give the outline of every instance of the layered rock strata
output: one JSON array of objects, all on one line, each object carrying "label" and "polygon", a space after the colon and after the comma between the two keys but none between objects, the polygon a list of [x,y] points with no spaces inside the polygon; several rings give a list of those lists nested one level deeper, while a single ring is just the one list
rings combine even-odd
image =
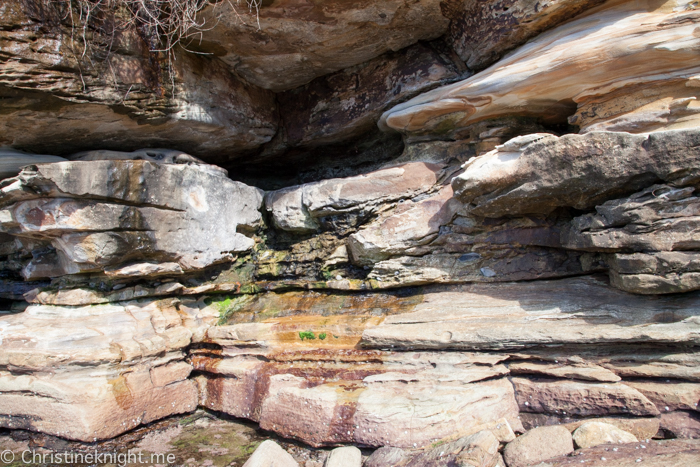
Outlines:
[{"label": "layered rock strata", "polygon": [[[697,6],[691,2],[452,1],[306,2],[275,1],[262,3],[260,26],[223,5],[207,5],[199,58],[178,50],[169,85],[161,55],[148,53],[148,33],[131,24],[114,37],[115,52],[88,70],[69,41],[70,24],[29,1],[3,4],[0,92],[0,143],[14,146],[0,151],[0,425],[87,442],[108,438],[154,420],[202,408],[255,422],[264,429],[317,447],[349,444],[378,449],[367,465],[518,465],[543,461],[557,466],[601,454],[599,441],[699,436],[700,430],[698,199],[700,161],[696,95],[698,68]],[[677,441],[649,443],[649,449],[670,462],[693,461],[694,442]],[[267,193],[243,181],[251,167],[288,170],[286,177],[263,173]],[[104,42],[109,16],[90,21],[89,43]],[[27,154],[17,149],[67,156],[65,160]],[[576,457],[550,460],[579,446]],[[86,59],[101,58],[87,48]]]},{"label": "layered rock strata", "polygon": [[[532,115],[553,121],[568,119],[584,131],[588,129],[638,132],[697,126],[697,102],[694,91],[699,63],[697,58],[698,40],[693,34],[698,22],[696,5],[685,0],[663,3],[610,1],[562,25],[541,34],[486,70],[464,81],[433,90],[389,110],[382,116],[381,125],[416,137],[450,133],[476,121],[506,115]],[[646,91],[656,88],[656,96]],[[635,93],[646,97],[635,99]]]},{"label": "layered rock strata", "polygon": [[149,146],[176,147],[218,163],[259,147],[273,137],[277,129],[276,101],[273,94],[244,81],[224,63],[210,56],[183,53],[178,46],[171,57],[150,50],[161,50],[157,37],[150,35],[131,18],[120,16],[119,11],[76,12],[72,15],[58,2],[9,0],[4,2],[0,22],[0,95],[4,101],[0,121],[0,145],[51,154],[59,147],[62,154],[97,148],[131,150]]}]

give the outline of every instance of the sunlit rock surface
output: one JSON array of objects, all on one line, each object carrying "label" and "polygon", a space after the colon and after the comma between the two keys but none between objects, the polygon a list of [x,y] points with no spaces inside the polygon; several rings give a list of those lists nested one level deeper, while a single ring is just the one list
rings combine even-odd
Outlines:
[{"label": "sunlit rock surface", "polygon": [[[550,121],[564,121],[578,109],[588,108],[586,112],[571,118],[570,122],[585,130],[588,124],[595,123],[595,130],[607,129],[606,120],[613,130],[632,132],[695,127],[698,123],[698,106],[694,91],[700,64],[697,52],[700,41],[693,32],[698,24],[697,6],[688,0],[675,0],[666,2],[644,1],[640,2],[610,1],[567,23],[543,33],[489,68],[464,81],[433,90],[385,112],[380,122],[381,126],[412,135],[445,134],[473,122],[504,115],[534,115]],[[641,100],[632,98],[622,103],[615,92],[623,89],[651,89],[658,84],[666,86],[670,83],[680,83],[676,91]],[[594,101],[596,111],[589,109]]]},{"label": "sunlit rock surface", "polygon": [[242,252],[252,248],[254,241],[238,231],[252,232],[261,221],[260,207],[262,199],[261,190],[228,179],[219,167],[204,165],[162,164],[145,161],[81,161],[34,165],[27,168],[16,178],[3,181],[0,198],[3,208],[2,230],[14,236],[33,240],[43,247],[23,269],[22,274],[27,279],[58,276],[125,266],[130,263],[177,263],[183,269],[201,268],[230,258],[231,253]]}]

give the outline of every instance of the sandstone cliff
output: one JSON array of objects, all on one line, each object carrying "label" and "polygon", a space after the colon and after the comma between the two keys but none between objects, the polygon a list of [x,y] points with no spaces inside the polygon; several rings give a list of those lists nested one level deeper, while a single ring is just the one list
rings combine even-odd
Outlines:
[{"label": "sandstone cliff", "polygon": [[[262,3],[259,10],[209,3],[198,14],[203,26],[196,41],[166,54],[137,17],[117,8],[89,17],[79,38],[65,8],[36,0],[5,0],[0,14],[0,427],[45,434],[81,443],[99,443],[164,418],[201,409],[251,421],[272,434],[318,448],[355,444],[366,451],[333,451],[325,465],[389,465],[564,465],[600,458],[606,442],[621,445],[602,454],[624,466],[639,457],[630,443],[645,442],[647,465],[697,465],[700,453],[700,335],[700,9],[692,1],[446,0],[321,2],[280,0]],[[277,446],[265,442],[248,465],[265,465],[265,455],[297,463]]]}]

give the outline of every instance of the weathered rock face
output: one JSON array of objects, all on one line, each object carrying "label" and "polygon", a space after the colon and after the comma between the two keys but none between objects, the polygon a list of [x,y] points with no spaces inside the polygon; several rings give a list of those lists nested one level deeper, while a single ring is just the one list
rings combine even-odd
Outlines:
[{"label": "weathered rock face", "polygon": [[172,301],[156,303],[134,302],[93,307],[69,308],[34,306],[19,314],[0,317],[0,339],[2,346],[0,357],[0,427],[40,431],[65,438],[86,441],[113,437],[137,426],[174,414],[194,411],[197,405],[197,391],[194,382],[188,378],[192,367],[185,362],[183,353],[193,334],[183,323]]},{"label": "weathered rock face", "polygon": [[[577,104],[588,111],[570,119],[572,123],[582,127],[595,123],[595,129],[606,129],[605,120],[617,131],[645,131],[675,128],[690,128],[698,125],[697,100],[692,96],[688,98],[686,88],[693,88],[698,68],[698,39],[692,35],[698,21],[695,4],[685,0],[664,3],[662,8],[653,2],[608,2],[584,15],[540,35],[487,70],[466,80],[425,93],[388,111],[382,116],[381,125],[411,135],[443,134],[483,119],[506,115],[534,115],[554,121],[563,120],[575,113]],[[655,82],[665,86],[669,81],[681,83],[678,92],[640,100],[630,99],[622,106],[613,92],[624,87],[654,88]],[[649,114],[650,107],[657,112],[654,117]],[[595,112],[590,111],[595,101]]]},{"label": "weathered rock face", "polygon": [[502,0],[485,2],[476,0],[447,0],[442,3],[443,12],[451,21],[447,36],[454,49],[471,70],[480,70],[497,61],[505,53],[543,32],[587,10],[604,2],[604,0],[547,0],[534,3],[522,0]]},{"label": "weathered rock face", "polygon": [[65,161],[66,159],[60,157],[48,155],[38,155],[14,150],[0,149],[0,180],[18,175],[23,167],[30,164],[57,162]]},{"label": "weathered rock face", "polygon": [[[151,146],[176,147],[217,163],[258,147],[272,138],[277,128],[276,104],[273,94],[243,81],[218,59],[177,52],[169,74],[165,57],[149,52],[149,38],[140,36],[139,28],[112,13],[102,20],[93,17],[88,28],[87,44],[80,39],[74,41],[68,14],[53,4],[34,1],[9,0],[3,3],[0,25],[0,40],[4,44],[0,80],[0,95],[3,99],[3,110],[0,122],[0,144],[37,152],[64,154],[77,151],[98,148],[125,150]],[[118,32],[106,33],[114,29],[114,23],[120,24]]]},{"label": "weathered rock face", "polygon": [[695,183],[697,163],[700,158],[700,134],[696,129],[682,131],[658,132],[647,135],[632,135],[627,133],[597,132],[584,135],[568,135],[558,138],[552,135],[530,135],[512,140],[491,152],[468,162],[463,173],[452,181],[456,196],[469,205],[470,213],[488,217],[534,213],[547,213],[561,206],[589,209],[617,195],[632,192],[663,180],[681,186]]},{"label": "weathered rock face", "polygon": [[205,18],[215,27],[204,33],[200,49],[213,52],[250,82],[267,89],[278,91],[288,90],[307,83],[317,77],[359,64],[390,51],[396,51],[422,40],[436,39],[446,31],[449,21],[441,15],[439,0],[390,0],[379,3],[367,0],[310,2],[306,1],[276,0],[250,12],[230,9],[229,5],[208,7],[204,12]]},{"label": "weathered rock face", "polygon": [[[204,267],[230,258],[230,254],[249,250],[255,242],[238,231],[252,232],[262,220],[259,210],[262,199],[261,191],[237,182],[230,181],[219,168],[204,165],[160,164],[144,161],[79,161],[54,164],[39,164],[25,169],[19,177],[3,182],[1,202],[4,206],[1,230],[21,239],[26,238],[38,244],[32,259],[21,271],[26,280],[92,271],[117,270],[128,265],[142,264],[142,268],[154,263],[167,263],[165,273]],[[132,270],[122,271],[121,275],[138,275],[138,267],[132,266]]]},{"label": "weathered rock face", "polygon": [[315,218],[350,212],[356,212],[366,216],[376,210],[383,203],[413,197],[432,188],[440,178],[443,167],[433,164],[412,163],[379,171],[366,175],[344,179],[331,180],[294,187],[273,192],[268,195],[265,204],[267,210],[271,212],[275,225],[280,229],[292,232],[304,232],[317,230],[319,226]]}]

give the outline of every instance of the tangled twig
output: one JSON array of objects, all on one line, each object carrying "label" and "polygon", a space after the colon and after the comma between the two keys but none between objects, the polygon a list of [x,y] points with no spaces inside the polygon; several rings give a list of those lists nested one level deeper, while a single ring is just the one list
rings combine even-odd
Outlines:
[{"label": "tangled twig", "polygon": [[[199,13],[209,4],[219,5],[211,0],[42,0],[47,4],[59,5],[64,8],[71,23],[73,31],[72,35],[73,47],[75,52],[75,31],[79,31],[82,42],[82,51],[75,56],[92,61],[88,50],[90,46],[88,35],[91,19],[122,9],[126,10],[130,21],[134,21],[141,29],[147,32],[150,39],[148,45],[151,53],[164,53],[168,60],[167,65],[171,80],[173,92],[175,92],[173,66],[175,58],[174,51],[178,46],[191,53],[202,53],[189,49],[192,40],[197,36],[201,39],[203,33],[215,27],[219,16],[213,24],[208,24],[205,18],[199,17]],[[259,27],[259,11],[263,0],[243,0],[250,13],[255,15]],[[236,8],[242,0],[225,0],[239,20],[244,21]],[[129,26],[129,20],[119,27],[114,26],[111,31],[112,37],[118,29],[123,29]],[[111,53],[111,43],[107,54]]]}]

